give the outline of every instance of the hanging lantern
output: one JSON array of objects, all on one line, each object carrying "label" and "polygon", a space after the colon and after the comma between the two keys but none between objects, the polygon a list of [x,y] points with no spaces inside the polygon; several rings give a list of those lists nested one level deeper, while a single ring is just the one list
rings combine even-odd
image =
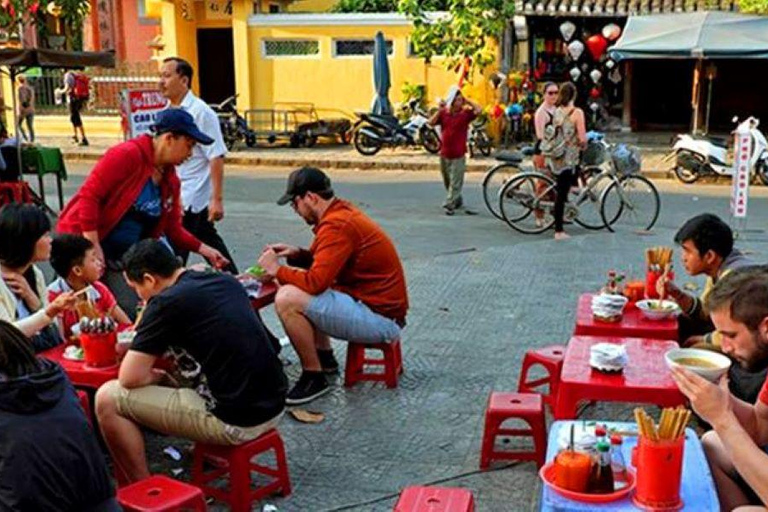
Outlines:
[{"label": "hanging lantern", "polygon": [[576,29],[576,27],[571,21],[567,21],[563,23],[558,27],[563,38],[566,42],[570,41],[574,34]]},{"label": "hanging lantern", "polygon": [[595,87],[590,90],[589,94],[590,98],[596,99],[600,97],[601,96],[601,92],[600,88],[596,87]]},{"label": "hanging lantern", "polygon": [[581,76],[582,74],[581,70],[577,67],[573,67],[575,68],[570,69],[569,74],[571,78],[574,82],[578,80]]},{"label": "hanging lantern", "polygon": [[609,79],[612,83],[617,84],[621,82],[622,78],[621,74],[618,68],[616,68],[612,70],[608,76]]},{"label": "hanging lantern", "polygon": [[591,110],[595,113],[598,109],[599,111],[599,104],[596,102],[591,102],[589,106],[590,110]]},{"label": "hanging lantern", "polygon": [[503,107],[499,104],[495,104],[497,105],[494,105],[492,110],[491,115],[494,119],[498,119],[499,118],[503,115],[504,111]]},{"label": "hanging lantern", "polygon": [[617,40],[620,36],[622,31],[618,25],[614,23],[610,23],[602,29],[602,33],[603,37],[609,41],[613,41]]},{"label": "hanging lantern", "polygon": [[598,83],[602,77],[602,73],[597,69],[593,69],[590,73],[590,77],[594,83]]},{"label": "hanging lantern", "polygon": [[578,60],[583,53],[584,49],[584,44],[580,41],[576,40],[569,43],[567,48],[569,53],[574,60]]},{"label": "hanging lantern", "polygon": [[598,61],[603,54],[607,48],[608,42],[605,37],[599,34],[595,34],[590,37],[586,40],[586,45],[590,53],[595,61]]},{"label": "hanging lantern", "polygon": [[607,59],[605,63],[605,67],[609,70],[613,69],[615,67],[616,63],[614,60],[610,59]]}]

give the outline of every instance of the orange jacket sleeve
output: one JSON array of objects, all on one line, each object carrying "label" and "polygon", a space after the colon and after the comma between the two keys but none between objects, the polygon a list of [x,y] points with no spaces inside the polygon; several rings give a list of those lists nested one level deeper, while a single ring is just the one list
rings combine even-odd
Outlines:
[{"label": "orange jacket sleeve", "polygon": [[331,224],[320,228],[316,236],[312,251],[313,257],[312,263],[308,270],[299,269],[282,265],[278,270],[277,279],[282,284],[291,284],[312,295],[318,295],[331,287],[340,271],[344,267],[353,251],[355,244],[351,231],[346,224],[340,226]]}]

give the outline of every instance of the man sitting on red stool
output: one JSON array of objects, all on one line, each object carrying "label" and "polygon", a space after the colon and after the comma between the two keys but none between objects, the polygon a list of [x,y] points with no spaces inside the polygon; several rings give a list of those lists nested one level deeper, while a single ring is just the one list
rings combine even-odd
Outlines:
[{"label": "man sitting on red stool", "polygon": [[[404,272],[394,245],[384,231],[361,211],[348,202],[335,197],[328,177],[318,168],[304,167],[290,173],[286,192],[278,201],[279,206],[291,202],[294,209],[313,229],[315,238],[309,250],[282,244],[268,245],[258,261],[269,276],[276,278],[281,285],[275,300],[276,311],[301,361],[303,373],[286,398],[287,405],[306,403],[328,392],[330,388],[324,373],[334,373],[339,369],[328,336],[349,341],[377,343],[399,339],[401,329],[405,324],[408,302]],[[280,265],[279,257],[286,257],[288,265]]]},{"label": "man sitting on red stool", "polygon": [[[222,273],[185,270],[167,246],[158,240],[144,240],[133,246],[124,257],[124,274],[128,283],[147,304],[132,344],[121,365],[118,379],[104,384],[96,394],[96,410],[101,429],[116,466],[128,481],[134,482],[149,476],[140,425],[168,434],[217,445],[237,445],[253,440],[276,426],[283,412],[287,381],[278,358],[260,321],[254,313],[244,288],[234,277]],[[177,364],[173,378],[154,366],[157,359],[169,351]]]},{"label": "man sitting on red stool", "polygon": [[[768,504],[768,452],[768,379],[764,385],[755,404],[744,402],[729,392],[727,378],[723,377],[718,386],[685,369],[672,368],[672,374],[682,392],[689,398],[696,413],[715,429],[703,435],[702,441],[716,485],[722,510],[765,511]],[[706,303],[717,331],[722,335],[721,347],[723,352],[747,369],[754,370],[768,366],[768,274],[764,267],[734,271],[718,282],[708,296]]]}]

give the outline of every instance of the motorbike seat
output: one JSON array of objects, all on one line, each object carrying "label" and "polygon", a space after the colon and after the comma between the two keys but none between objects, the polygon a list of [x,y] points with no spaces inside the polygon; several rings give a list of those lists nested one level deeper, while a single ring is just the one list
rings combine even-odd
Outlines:
[{"label": "motorbike seat", "polygon": [[707,141],[716,146],[723,148],[728,148],[730,142],[728,138],[697,135],[692,137],[695,138],[693,139]]},{"label": "motorbike seat", "polygon": [[496,160],[512,164],[520,164],[523,160],[523,155],[516,151],[498,151],[494,156]]},{"label": "motorbike seat", "polygon": [[389,126],[394,129],[399,128],[400,124],[397,118],[393,116],[389,115],[368,114],[369,118],[385,125]]}]

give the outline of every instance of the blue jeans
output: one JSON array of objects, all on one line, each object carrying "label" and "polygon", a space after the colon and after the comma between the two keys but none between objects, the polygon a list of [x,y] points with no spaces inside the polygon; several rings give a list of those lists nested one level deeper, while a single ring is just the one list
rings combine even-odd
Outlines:
[{"label": "blue jeans", "polygon": [[312,298],[304,313],[317,329],[332,337],[353,342],[368,343],[378,343],[400,339],[400,327],[395,321],[374,312],[363,303],[344,293],[330,289]]}]

